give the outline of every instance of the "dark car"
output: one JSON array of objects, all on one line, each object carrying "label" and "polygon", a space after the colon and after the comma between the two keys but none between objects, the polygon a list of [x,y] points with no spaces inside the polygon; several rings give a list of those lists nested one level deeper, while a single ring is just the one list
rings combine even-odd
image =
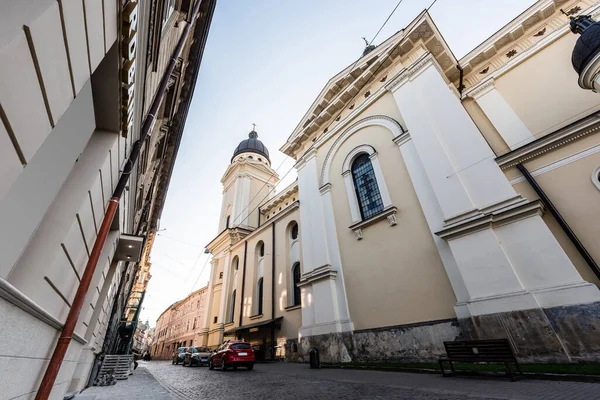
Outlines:
[{"label": "dark car", "polygon": [[185,357],[183,361],[183,366],[208,365],[211,352],[207,347],[200,347],[197,346],[193,347],[189,347],[185,353]]},{"label": "dark car", "polygon": [[235,370],[240,366],[245,367],[249,370],[253,370],[255,359],[253,349],[249,343],[242,341],[228,341],[220,346],[211,356],[209,359],[209,370],[218,367],[223,371],[229,368],[233,368]]},{"label": "dark car", "polygon": [[179,347],[179,348],[175,350],[173,355],[172,358],[172,364],[179,364],[179,363],[184,361],[184,358],[187,347]]}]

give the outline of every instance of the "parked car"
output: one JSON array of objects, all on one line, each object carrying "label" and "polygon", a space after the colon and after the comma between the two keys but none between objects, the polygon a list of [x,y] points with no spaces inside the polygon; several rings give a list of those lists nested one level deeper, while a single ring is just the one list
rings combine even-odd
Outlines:
[{"label": "parked car", "polygon": [[185,357],[182,366],[205,365],[209,365],[209,359],[211,355],[211,351],[206,347],[200,347],[194,346],[196,347],[189,347],[185,353]]},{"label": "parked car", "polygon": [[185,353],[187,349],[187,347],[179,347],[174,351],[172,359],[172,364],[178,365],[176,364],[178,364],[184,360]]},{"label": "parked car", "polygon": [[235,370],[240,366],[245,367],[249,370],[253,369],[255,360],[254,353],[250,344],[246,342],[237,340],[238,341],[229,341],[221,345],[209,358],[209,369],[219,368],[223,371],[229,368],[233,368]]}]

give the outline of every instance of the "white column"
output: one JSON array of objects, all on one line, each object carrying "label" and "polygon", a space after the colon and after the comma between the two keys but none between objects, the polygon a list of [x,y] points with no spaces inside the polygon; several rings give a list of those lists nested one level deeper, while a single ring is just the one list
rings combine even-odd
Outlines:
[{"label": "white column", "polygon": [[319,180],[317,167],[316,150],[308,154],[297,164],[300,205],[300,231],[302,243],[303,275],[301,281],[303,300],[302,308],[303,324],[299,333],[300,337],[353,330],[353,325],[350,320],[342,273],[341,259],[333,217],[333,212],[330,196],[327,189],[325,197],[321,196],[318,185]]},{"label": "white column", "polygon": [[319,190],[316,151],[313,151],[297,164],[300,207],[300,233],[302,242],[303,266],[303,271],[305,274],[312,271],[317,268],[325,266],[331,265],[328,252],[325,233],[324,220]]},{"label": "white column", "polygon": [[228,292],[229,286],[230,275],[231,265],[231,254],[228,250],[224,258],[225,259],[223,278],[223,282],[221,290],[221,301],[219,307],[218,323],[220,328],[222,328],[225,322],[225,318],[226,306],[229,294]]},{"label": "white column", "polygon": [[[447,241],[468,295],[468,304],[470,315],[477,315],[550,306],[574,304],[600,300],[600,293],[597,288],[583,280],[541,218],[538,202],[531,203],[518,196],[494,160],[494,155],[458,99],[444,80],[433,57],[429,55],[387,85],[393,94],[411,136],[414,147],[443,216],[444,226],[436,234]],[[429,201],[421,190],[419,198],[422,205]],[[463,295],[462,290],[452,282],[458,297]]]},{"label": "white column", "polygon": [[[211,262],[211,270],[207,292],[203,318],[202,323],[202,329],[201,333],[207,336],[210,329],[210,313],[212,309],[213,293],[213,288],[216,271],[218,264],[218,260],[213,259]],[[206,345],[205,341],[202,345]]]},{"label": "white column", "polygon": [[536,139],[533,135],[495,87],[493,79],[490,79],[469,94],[478,104],[512,151]]}]

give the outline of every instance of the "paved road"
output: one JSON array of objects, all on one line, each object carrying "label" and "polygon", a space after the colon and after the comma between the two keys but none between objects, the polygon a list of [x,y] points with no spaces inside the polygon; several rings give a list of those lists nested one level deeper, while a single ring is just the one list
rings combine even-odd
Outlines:
[{"label": "paved road", "polygon": [[[351,399],[423,399],[438,400],[481,399],[548,400],[554,399],[583,400],[600,399],[600,384],[572,382],[522,380],[512,383],[503,379],[480,379],[469,377],[443,378],[439,375],[331,369],[310,370],[306,364],[274,364],[256,365],[254,371],[210,371],[205,367],[190,367],[174,366],[169,362],[156,361],[148,363],[140,363],[140,367],[128,381],[121,381],[113,387],[89,389],[102,396],[95,399],[144,399],[149,398],[161,400],[198,399],[229,400],[246,399],[322,399],[334,396],[336,400]],[[149,374],[157,380],[150,379]]]}]

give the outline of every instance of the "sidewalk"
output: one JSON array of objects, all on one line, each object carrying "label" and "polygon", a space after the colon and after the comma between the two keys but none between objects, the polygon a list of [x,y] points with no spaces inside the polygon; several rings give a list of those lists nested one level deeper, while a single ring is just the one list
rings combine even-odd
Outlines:
[{"label": "sidewalk", "polygon": [[122,399],[130,400],[134,399],[147,400],[175,400],[163,386],[161,386],[158,382],[146,368],[140,365],[127,380],[119,380],[115,385],[109,386],[98,386],[90,387],[74,398],[77,400],[117,400]]}]

